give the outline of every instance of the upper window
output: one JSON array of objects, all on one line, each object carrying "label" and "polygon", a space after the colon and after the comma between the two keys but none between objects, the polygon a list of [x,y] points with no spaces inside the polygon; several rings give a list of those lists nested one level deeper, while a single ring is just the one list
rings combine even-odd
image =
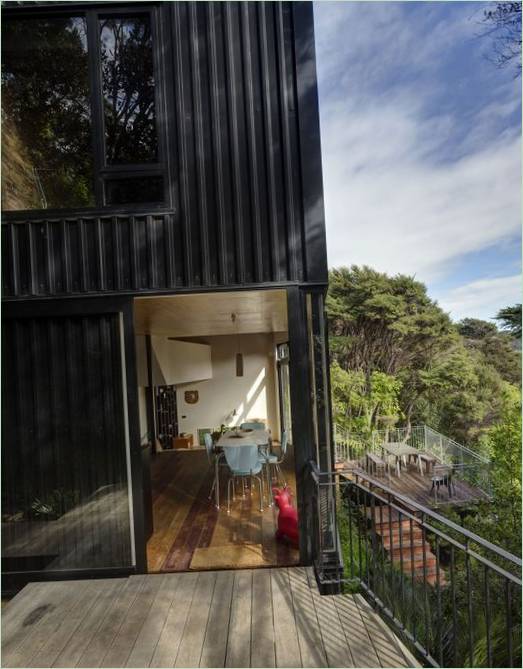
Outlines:
[{"label": "upper window", "polygon": [[87,30],[85,17],[4,21],[2,28],[2,208],[6,210],[87,207],[95,205],[94,193],[93,154],[91,143],[91,119],[87,48]]},{"label": "upper window", "polygon": [[2,27],[2,210],[81,208],[141,204],[164,203],[165,179],[157,123],[157,97],[151,16],[149,12],[132,15],[109,15],[92,10],[81,16],[4,19]]},{"label": "upper window", "polygon": [[101,69],[105,133],[105,155],[108,164],[148,163],[157,161],[158,155],[156,128],[154,74],[150,16],[135,18],[105,18],[100,20]]}]

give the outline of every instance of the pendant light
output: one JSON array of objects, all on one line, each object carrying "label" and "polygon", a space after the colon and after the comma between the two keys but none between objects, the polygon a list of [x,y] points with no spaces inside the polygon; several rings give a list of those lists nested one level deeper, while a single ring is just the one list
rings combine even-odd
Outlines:
[{"label": "pendant light", "polygon": [[240,335],[238,331],[237,321],[237,317],[235,313],[231,313],[231,318],[236,330],[237,345],[236,362],[236,377],[243,377],[244,372],[243,355],[241,352],[241,340]]}]

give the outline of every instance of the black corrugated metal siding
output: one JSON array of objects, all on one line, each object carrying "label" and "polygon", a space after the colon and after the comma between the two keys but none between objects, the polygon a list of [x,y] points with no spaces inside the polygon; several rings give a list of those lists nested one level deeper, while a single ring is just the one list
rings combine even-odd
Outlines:
[{"label": "black corrugated metal siding", "polygon": [[326,283],[327,278],[312,10],[311,3],[175,2],[160,5],[162,68],[166,83],[166,109],[173,208],[161,213],[72,217],[38,220],[10,214],[2,229],[4,267],[2,275],[4,298],[126,291],[138,293],[154,291],[288,283]]}]

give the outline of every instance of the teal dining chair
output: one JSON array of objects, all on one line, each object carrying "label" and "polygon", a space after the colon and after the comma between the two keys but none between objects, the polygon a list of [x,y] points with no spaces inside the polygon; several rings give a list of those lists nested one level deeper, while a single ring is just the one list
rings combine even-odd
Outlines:
[{"label": "teal dining chair", "polygon": [[223,446],[223,451],[225,459],[230,471],[228,483],[228,513],[230,513],[230,506],[231,486],[234,494],[234,481],[238,478],[242,480],[242,487],[246,479],[250,479],[251,491],[253,478],[258,481],[260,500],[260,511],[263,511],[263,496],[262,481],[258,474],[262,471],[263,465],[263,461],[260,455],[258,445],[254,444],[243,444],[240,446]]},{"label": "teal dining chair", "polygon": [[269,489],[272,482],[272,477],[270,473],[272,466],[276,471],[276,477],[278,482],[282,482],[285,487],[287,485],[281,469],[281,464],[284,462],[288,445],[288,435],[286,431],[283,431],[281,439],[280,452],[279,458],[276,454],[265,452],[263,454],[268,471],[268,475]]},{"label": "teal dining chair", "polygon": [[241,424],[240,429],[243,430],[248,430],[246,429],[255,430],[265,430],[266,428],[265,424],[266,423],[253,421],[254,422],[245,422]]}]

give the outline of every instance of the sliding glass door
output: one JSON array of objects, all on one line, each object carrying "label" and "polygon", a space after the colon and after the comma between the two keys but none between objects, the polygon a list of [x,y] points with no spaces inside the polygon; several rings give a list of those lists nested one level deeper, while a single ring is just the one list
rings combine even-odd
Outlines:
[{"label": "sliding glass door", "polygon": [[2,568],[3,573],[99,569],[131,567],[135,562],[130,488],[130,470],[125,367],[122,351],[123,323],[120,313],[15,317],[4,318],[3,333],[2,504]]}]

